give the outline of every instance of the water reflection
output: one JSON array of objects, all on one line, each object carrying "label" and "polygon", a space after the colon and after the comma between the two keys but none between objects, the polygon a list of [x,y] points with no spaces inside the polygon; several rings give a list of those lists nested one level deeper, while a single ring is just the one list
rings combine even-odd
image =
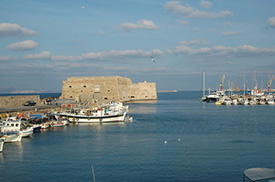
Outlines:
[{"label": "water reflection", "polygon": [[145,114],[156,113],[157,111],[157,105],[155,104],[131,104],[130,107],[132,109],[129,109],[129,113]]}]

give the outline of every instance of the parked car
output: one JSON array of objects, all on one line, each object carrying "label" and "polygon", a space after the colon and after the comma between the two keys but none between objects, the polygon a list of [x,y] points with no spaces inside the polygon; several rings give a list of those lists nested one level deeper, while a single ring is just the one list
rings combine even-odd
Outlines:
[{"label": "parked car", "polygon": [[36,105],[36,102],[32,101],[28,101],[24,103],[24,106],[32,106]]}]

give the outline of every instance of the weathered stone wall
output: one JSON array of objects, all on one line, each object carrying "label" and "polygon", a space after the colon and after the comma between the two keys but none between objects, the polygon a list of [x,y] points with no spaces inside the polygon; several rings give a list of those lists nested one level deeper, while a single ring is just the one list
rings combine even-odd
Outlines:
[{"label": "weathered stone wall", "polygon": [[35,105],[41,105],[41,103],[40,96],[38,95],[26,95],[22,96],[1,96],[0,99],[0,108],[18,107],[22,107],[26,101],[34,101],[38,104]]},{"label": "weathered stone wall", "polygon": [[149,83],[145,82],[136,84],[132,84],[131,79],[117,76],[112,76],[110,77],[69,77],[67,80],[63,81],[62,95],[59,97],[62,99],[74,99],[78,101],[86,101],[91,102],[102,100],[110,101],[108,100],[120,101],[143,100],[156,100],[157,98],[156,87],[156,83]]},{"label": "weathered stone wall", "polygon": [[147,83],[146,81],[144,82],[140,82],[137,84],[133,84],[129,85],[129,93],[131,101],[135,101],[150,100],[157,100],[156,84],[154,83]]}]

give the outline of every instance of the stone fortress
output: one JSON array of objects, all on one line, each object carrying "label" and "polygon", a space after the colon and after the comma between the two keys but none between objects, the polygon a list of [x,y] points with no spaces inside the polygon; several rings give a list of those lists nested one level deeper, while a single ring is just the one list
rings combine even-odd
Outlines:
[{"label": "stone fortress", "polygon": [[117,76],[103,76],[101,77],[70,77],[63,81],[62,96],[61,94],[60,99],[73,99],[79,102],[97,102],[110,101],[133,102],[152,101],[156,101],[157,99],[156,84],[152,82],[148,83],[149,82],[140,82],[136,84],[134,83],[128,78]]}]

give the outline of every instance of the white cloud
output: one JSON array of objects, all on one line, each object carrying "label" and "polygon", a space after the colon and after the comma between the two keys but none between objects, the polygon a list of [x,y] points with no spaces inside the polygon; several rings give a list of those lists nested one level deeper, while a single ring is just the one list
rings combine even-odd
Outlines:
[{"label": "white cloud", "polygon": [[14,59],[8,56],[0,56],[0,61],[9,61]]},{"label": "white cloud", "polygon": [[233,26],[231,22],[226,22],[222,23],[222,26],[227,28],[228,27],[232,27]]},{"label": "white cloud", "polygon": [[6,47],[9,49],[14,50],[21,50],[19,51],[24,50],[22,51],[27,50],[33,49],[38,46],[38,43],[32,40],[25,40],[25,41],[13,43],[14,44],[10,44]]},{"label": "white cloud", "polygon": [[4,23],[0,24],[0,37],[15,37],[30,36],[38,34],[35,31],[31,30],[28,29],[20,26],[21,25],[15,24],[7,23]]},{"label": "white cloud", "polygon": [[43,51],[43,52],[36,54],[30,54],[25,56],[24,58],[27,59],[47,59],[51,57],[51,52],[47,51]]},{"label": "white cloud", "polygon": [[69,56],[58,55],[50,57],[53,59],[51,60],[58,61],[78,61],[82,59],[81,56]]},{"label": "white cloud", "polygon": [[201,11],[195,8],[187,6],[183,6],[180,1],[169,1],[171,2],[167,2],[165,6],[166,11],[171,13],[174,14],[181,16],[193,18],[220,18],[228,16],[232,16],[234,14],[230,11],[222,11],[217,13],[215,12],[211,12]]},{"label": "white cloud", "polygon": [[222,34],[225,36],[232,36],[240,34],[240,32],[223,32]]},{"label": "white cloud", "polygon": [[102,59],[119,58],[125,58],[134,57],[136,58],[149,56],[156,55],[161,55],[163,52],[157,49],[155,49],[151,51],[153,52],[147,52],[140,50],[127,50],[117,51],[113,50],[108,52],[106,51],[94,53],[95,52],[90,52],[82,55],[82,58],[85,59]]},{"label": "white cloud", "polygon": [[120,26],[121,29],[125,31],[129,31],[138,29],[142,29],[151,30],[160,28],[152,21],[150,20],[142,19],[144,20],[140,20],[136,23],[122,23]]},{"label": "white cloud", "polygon": [[272,17],[268,19],[269,25],[274,28],[275,28],[275,17]]},{"label": "white cloud", "polygon": [[212,5],[212,3],[208,1],[203,0],[200,2],[200,6],[206,9],[210,9]]},{"label": "white cloud", "polygon": [[182,25],[187,25],[189,23],[187,21],[181,20],[177,20],[177,24],[178,23]]},{"label": "white cloud", "polygon": [[181,45],[186,45],[184,46],[191,45],[207,45],[211,43],[203,41],[197,40],[190,40],[192,41],[187,42],[189,41],[179,41],[180,46]]},{"label": "white cloud", "polygon": [[179,53],[187,55],[197,55],[216,56],[226,56],[224,55],[233,56],[244,56],[248,57],[255,56],[275,56],[275,48],[260,48],[249,45],[242,45],[235,47],[228,47],[219,45],[211,47],[205,47],[196,49],[192,49],[192,48],[187,46],[187,45],[182,44],[178,46],[174,49],[174,53]]}]

